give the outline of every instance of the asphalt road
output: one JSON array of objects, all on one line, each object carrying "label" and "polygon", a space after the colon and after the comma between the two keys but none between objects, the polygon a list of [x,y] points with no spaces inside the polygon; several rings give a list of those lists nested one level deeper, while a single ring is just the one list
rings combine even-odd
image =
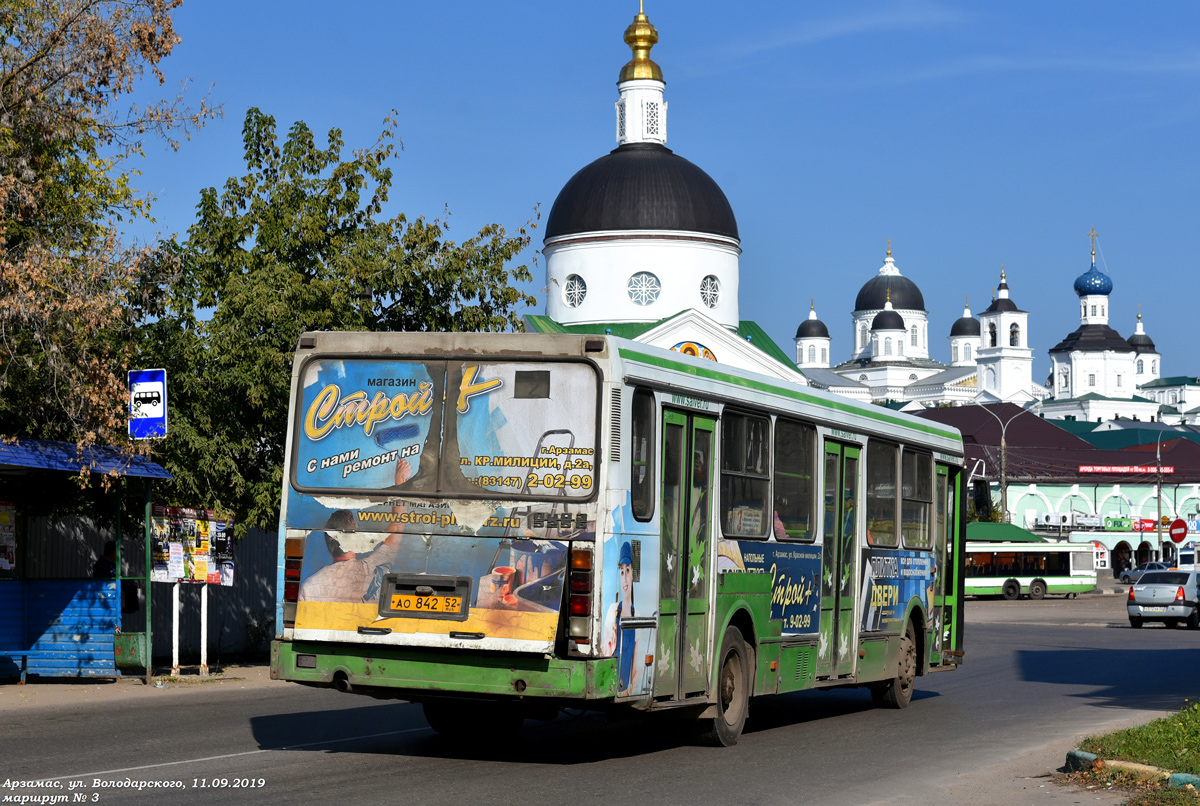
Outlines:
[{"label": "asphalt road", "polygon": [[[744,737],[735,748],[693,747],[667,726],[594,715],[563,717],[552,723],[529,722],[518,735],[491,735],[483,724],[479,747],[464,750],[447,744],[428,729],[419,707],[276,683],[176,686],[183,692],[127,688],[123,698],[108,698],[102,685],[86,698],[69,697],[34,708],[0,707],[0,780],[57,779],[62,793],[101,803],[223,804],[228,803],[298,804],[333,800],[350,804],[567,803],[1009,803],[1065,796],[1032,779],[1015,782],[1014,765],[1033,756],[1046,771],[1055,768],[1075,736],[1146,718],[1200,696],[1200,631],[1127,628],[1121,595],[1026,602],[969,602],[965,666],[956,671],[921,677],[912,704],[904,711],[875,710],[866,691],[809,692],[755,700]],[[93,786],[100,782],[182,782],[183,789],[133,791],[123,787]],[[1094,802],[1091,793],[1067,793],[1064,803]]]}]

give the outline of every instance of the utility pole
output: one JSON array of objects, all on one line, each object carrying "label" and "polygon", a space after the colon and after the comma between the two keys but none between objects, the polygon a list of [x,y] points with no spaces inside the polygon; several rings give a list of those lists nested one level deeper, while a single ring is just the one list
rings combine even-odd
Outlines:
[{"label": "utility pole", "polygon": [[1006,431],[1009,424],[1022,414],[1027,413],[1026,409],[1019,409],[1017,413],[1006,420],[1002,419],[983,404],[973,403],[972,405],[980,408],[994,418],[1001,427],[1000,449],[1001,453],[1000,470],[1000,483],[1002,522],[1008,522],[1007,494],[1007,454]]}]

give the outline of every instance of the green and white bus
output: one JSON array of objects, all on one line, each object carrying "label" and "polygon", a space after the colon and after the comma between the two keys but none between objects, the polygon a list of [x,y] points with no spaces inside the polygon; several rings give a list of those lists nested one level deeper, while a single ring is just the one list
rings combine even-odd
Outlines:
[{"label": "green and white bus", "polygon": [[976,596],[1000,596],[1008,600],[1015,600],[1026,594],[1030,599],[1039,600],[1050,594],[1061,594],[1070,597],[1096,589],[1097,581],[1095,550],[1092,544],[980,542],[971,541],[966,546],[965,594]]},{"label": "green and white bus", "polygon": [[498,724],[515,729],[526,717],[551,718],[560,708],[633,709],[697,719],[704,740],[727,746],[738,740],[753,696],[823,687],[866,686],[880,705],[905,707],[918,677],[962,662],[963,448],[959,433],[943,425],[617,337],[558,334],[380,334],[319,332],[302,336],[294,365],[280,532],[278,635],[272,646],[272,678],[422,703],[430,725],[444,734],[493,735]]}]

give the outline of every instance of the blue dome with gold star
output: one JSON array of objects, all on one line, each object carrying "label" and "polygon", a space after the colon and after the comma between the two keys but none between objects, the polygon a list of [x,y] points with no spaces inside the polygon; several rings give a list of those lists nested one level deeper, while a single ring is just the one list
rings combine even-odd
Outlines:
[{"label": "blue dome with gold star", "polygon": [[1113,289],[1113,283],[1109,276],[1099,270],[1094,261],[1088,271],[1078,277],[1074,283],[1075,293],[1080,297],[1092,295],[1110,295]]}]

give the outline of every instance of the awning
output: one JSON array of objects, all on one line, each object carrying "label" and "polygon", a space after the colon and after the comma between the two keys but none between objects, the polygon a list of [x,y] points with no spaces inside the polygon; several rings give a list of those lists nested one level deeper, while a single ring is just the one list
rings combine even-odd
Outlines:
[{"label": "awning", "polygon": [[1047,542],[1045,539],[1012,524],[984,522],[972,522],[967,524],[966,537],[967,541],[992,542],[1021,542],[1038,543]]},{"label": "awning", "polygon": [[152,478],[169,479],[173,476],[163,467],[141,456],[131,456],[113,447],[97,446],[84,448],[81,461],[76,445],[70,443],[46,440],[20,439],[18,444],[0,444],[0,471],[19,469],[17,468],[55,470],[78,473],[84,465],[91,467],[92,472],[103,473],[115,472],[119,475]]}]

